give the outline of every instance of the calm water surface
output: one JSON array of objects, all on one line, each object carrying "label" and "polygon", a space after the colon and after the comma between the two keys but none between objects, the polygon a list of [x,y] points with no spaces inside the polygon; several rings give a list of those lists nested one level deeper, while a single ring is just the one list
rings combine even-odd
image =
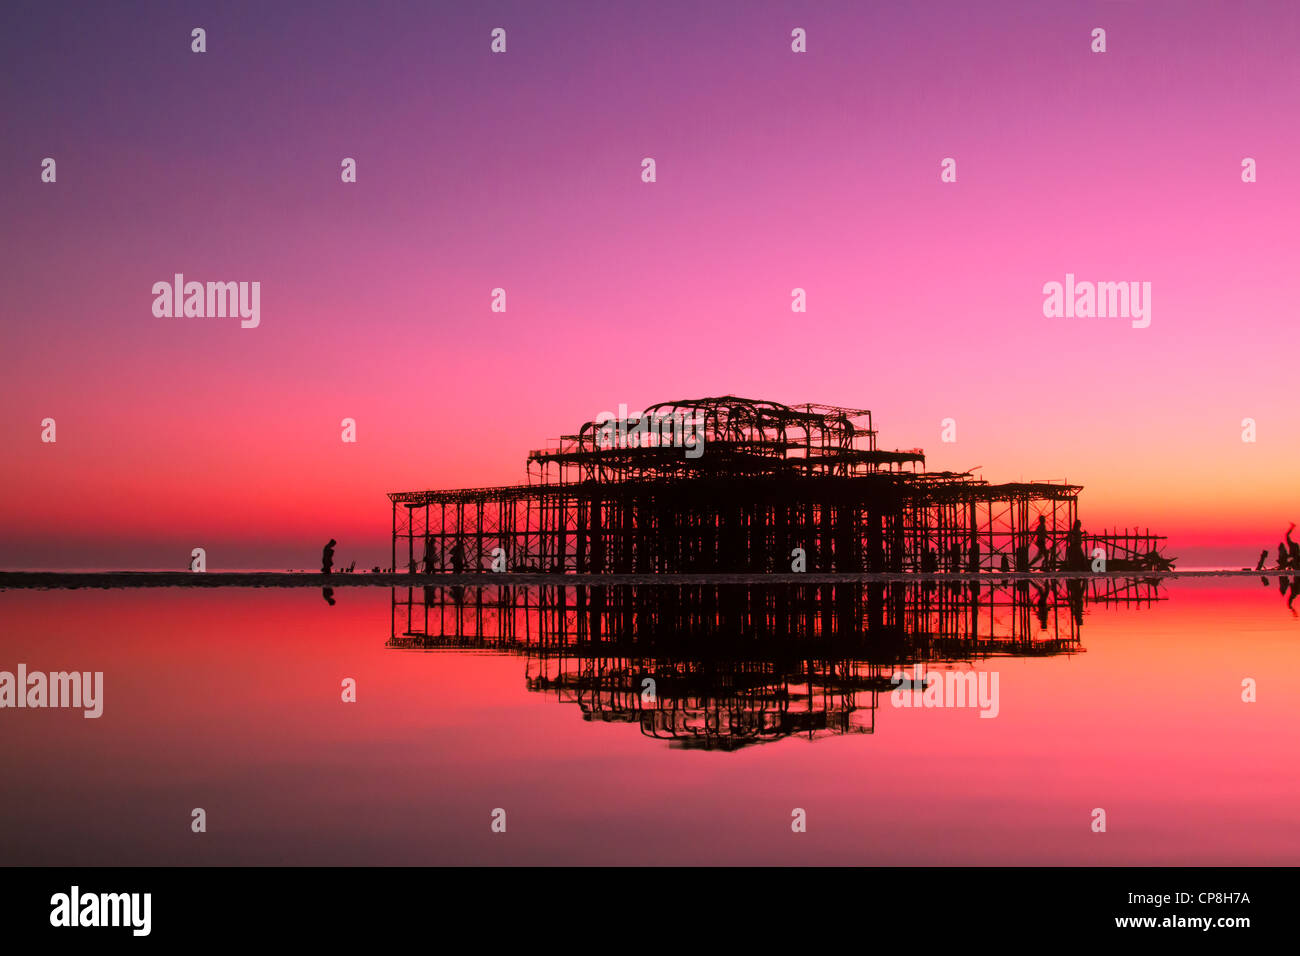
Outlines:
[{"label": "calm water surface", "polygon": [[[618,700],[556,687],[565,662],[488,649],[411,650],[392,647],[390,591],[342,587],[329,607],[318,592],[298,590],[0,592],[0,670],[102,670],[105,714],[96,721],[62,710],[0,710],[0,861],[9,864],[745,864],[1294,864],[1300,861],[1300,625],[1275,586],[1230,582],[1170,582],[1152,605],[1087,606],[1069,653],[980,657],[952,666],[999,673],[1000,713],[983,720],[974,709],[899,709],[887,690],[840,695],[787,680],[790,710],[812,709],[812,730],[737,749],[672,746],[617,709]],[[724,668],[702,678],[734,688],[745,682]],[[349,676],[357,681],[357,703],[341,703],[340,683]],[[207,833],[189,830],[194,807],[207,810]],[[791,811],[807,810],[807,833],[791,833]],[[1096,806],[1108,812],[1108,832],[1090,831]],[[493,809],[506,809],[507,833],[490,831]],[[1257,681],[1258,702],[1241,702],[1244,678]],[[761,688],[746,699],[766,707]]]}]

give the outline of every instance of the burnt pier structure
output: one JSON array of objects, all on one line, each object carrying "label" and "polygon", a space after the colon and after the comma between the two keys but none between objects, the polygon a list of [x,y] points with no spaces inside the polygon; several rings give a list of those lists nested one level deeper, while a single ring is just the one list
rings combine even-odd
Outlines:
[{"label": "burnt pier structure", "polygon": [[[992,483],[969,472],[927,472],[922,449],[881,450],[870,410],[816,404],[793,405],[725,396],[663,403],[634,416],[604,414],[551,447],[532,451],[527,458],[528,481],[519,486],[392,492],[392,569],[417,573],[492,571],[604,574],[788,573],[794,570],[825,572],[984,572],[1064,569],[1081,486],[1047,481]],[[1163,538],[1147,533],[1085,536],[1085,554],[1101,546],[1109,558],[1139,567],[1158,552]]]}]

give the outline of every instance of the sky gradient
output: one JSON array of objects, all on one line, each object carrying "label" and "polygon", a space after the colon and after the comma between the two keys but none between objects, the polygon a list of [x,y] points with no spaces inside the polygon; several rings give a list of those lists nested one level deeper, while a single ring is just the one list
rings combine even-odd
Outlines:
[{"label": "sky gradient", "polygon": [[[0,326],[1,568],[187,567],[191,547],[206,548],[209,569],[313,567],[326,538],[339,539],[338,562],[387,563],[390,490],[521,483],[526,454],[607,409],[718,394],[871,408],[885,448],[924,447],[931,470],[975,468],[991,480],[1067,479],[1085,486],[1079,511],[1088,530],[1139,524],[1167,533],[1181,565],[1249,563],[1300,516],[1296,233],[1300,144],[1300,6],[1293,3],[851,3],[319,4],[301,13],[265,4],[5,5],[0,33],[0,175]],[[1152,321],[1044,318],[1042,286],[1070,272],[1082,279],[1151,281]],[[218,318],[155,318],[151,286],[180,272],[197,281],[261,281],[261,327]],[[791,288],[807,289],[808,314],[790,312]],[[509,52],[492,55],[489,32],[505,27]],[[340,182],[341,158],[357,158],[358,182]],[[192,27],[207,29],[207,53],[190,53]],[[808,30],[808,53],[790,52],[793,27]],[[942,158],[957,159],[957,183],[939,182]],[[1090,53],[1090,31],[1107,29],[1107,53]],[[1258,160],[1258,183],[1241,182],[1242,158]],[[57,183],[40,182],[42,158],[57,159]],[[940,443],[942,419],[957,420],[958,442]],[[494,287],[507,289],[508,312],[489,310]],[[358,442],[339,440],[344,417],[357,420]],[[57,420],[57,443],[40,441],[43,418]],[[657,160],[657,183],[639,178],[645,156]],[[1244,417],[1257,420],[1258,441],[1241,441]]]}]

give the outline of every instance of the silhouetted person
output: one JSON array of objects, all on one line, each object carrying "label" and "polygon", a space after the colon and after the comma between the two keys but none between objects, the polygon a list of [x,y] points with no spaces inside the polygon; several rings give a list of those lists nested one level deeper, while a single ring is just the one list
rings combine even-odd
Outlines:
[{"label": "silhouetted person", "polygon": [[1257,566],[1255,570],[1260,571],[1264,570],[1266,562],[1268,558],[1269,552],[1267,548],[1264,548],[1261,552]]},{"label": "silhouetted person", "polygon": [[1277,568],[1282,571],[1288,567],[1288,561],[1286,547],[1282,542],[1279,542],[1277,553]]},{"label": "silhouetted person", "polygon": [[1066,558],[1068,570],[1077,571],[1085,570],[1088,566],[1083,547],[1083,534],[1080,520],[1076,519],[1068,533],[1067,540],[1067,551]]},{"label": "silhouetted person", "polygon": [[467,563],[466,559],[465,550],[462,543],[458,541],[453,547],[451,554],[451,561],[454,573],[460,574],[464,571]]},{"label": "silhouetted person", "polygon": [[347,573],[355,573],[356,562],[357,561],[353,560],[347,569]]},{"label": "silhouetted person", "polygon": [[921,557],[921,572],[932,573],[938,571],[938,565],[937,556],[934,550],[930,548],[926,548]]},{"label": "silhouetted person", "polygon": [[967,567],[970,572],[978,572],[980,569],[980,547],[978,541],[972,541],[971,548],[968,557]]},{"label": "silhouetted person", "polygon": [[1044,515],[1040,515],[1034,533],[1034,537],[1037,553],[1029,563],[1030,568],[1037,563],[1044,569],[1048,569],[1047,554],[1047,547],[1048,531]]},{"label": "silhouetted person", "polygon": [[1300,569],[1300,544],[1292,539],[1291,534],[1297,525],[1292,522],[1286,533],[1286,541],[1288,546],[1290,567],[1294,569]]},{"label": "silhouetted person", "polygon": [[1176,557],[1171,558],[1161,555],[1156,548],[1152,547],[1147,553],[1144,559],[1145,567],[1151,570],[1160,571],[1168,571],[1173,570]]},{"label": "silhouetted person", "polygon": [[336,602],[334,596],[334,589],[330,587],[324,587],[322,590],[322,594],[325,601],[331,606],[335,606]]},{"label": "silhouetted person", "polygon": [[328,543],[324,546],[322,556],[322,574],[330,575],[333,567],[334,548],[338,541],[331,538]]},{"label": "silhouetted person", "polygon": [[950,545],[949,552],[949,564],[951,572],[959,572],[961,569],[961,546],[959,542],[955,541]]}]

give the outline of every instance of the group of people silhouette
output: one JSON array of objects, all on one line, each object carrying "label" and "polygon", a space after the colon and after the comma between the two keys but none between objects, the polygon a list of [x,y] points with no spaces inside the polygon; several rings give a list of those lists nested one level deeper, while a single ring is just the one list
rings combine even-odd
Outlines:
[{"label": "group of people silhouette", "polygon": [[[1076,518],[1067,534],[1064,567],[1068,571],[1082,571],[1088,569],[1089,563],[1083,544],[1084,533],[1081,524],[1081,520]],[[1055,546],[1049,543],[1049,535],[1045,516],[1039,515],[1032,536],[1036,551],[1034,558],[1026,562],[1026,567],[1031,567],[1036,564],[1045,569],[1052,569],[1056,562]],[[1028,544],[1022,546],[1027,555]]]},{"label": "group of people silhouette", "polygon": [[[425,573],[434,573],[444,569],[440,566],[439,549],[434,539],[430,536],[425,543],[425,553],[423,561],[423,569]],[[468,560],[464,546],[458,540],[449,551],[448,562],[453,572],[458,574],[463,573],[468,565]]]},{"label": "group of people silhouette", "polygon": [[[1051,542],[1045,516],[1040,515],[1033,530],[1024,534],[1022,543],[1015,550],[1015,572],[1029,571],[1037,566],[1040,570],[1056,570],[1058,564],[1055,545]],[[1067,535],[1063,569],[1069,571],[1086,571],[1089,566],[1083,543],[1084,535],[1080,520],[1076,519]],[[972,541],[969,549],[964,552],[960,542],[954,540],[947,549],[945,570],[954,572],[963,570],[978,571],[980,567],[980,547],[978,541]],[[927,549],[921,557],[921,572],[938,572],[940,563],[939,555],[932,549]],[[1000,568],[1003,572],[1012,570],[1007,555],[1002,555]]]},{"label": "group of people silhouette", "polygon": [[[1292,533],[1296,527],[1296,523],[1292,522],[1286,532],[1284,542],[1279,542],[1277,549],[1277,560],[1276,569],[1281,570],[1291,569],[1300,571],[1300,544],[1292,539]],[[1255,570],[1260,571],[1264,570],[1270,551],[1266,548],[1262,550]]]},{"label": "group of people silhouette", "polygon": [[[447,562],[455,573],[462,573],[469,564],[464,546],[458,542],[450,550]],[[335,547],[338,542],[332,538],[323,546],[321,573],[327,576],[333,573]],[[426,550],[422,569],[429,574],[443,569],[439,567],[438,550],[431,541],[426,543]],[[357,566],[354,560],[348,567],[339,569],[340,573],[354,573]],[[371,568],[371,573],[391,573],[393,569],[376,567]]]}]

